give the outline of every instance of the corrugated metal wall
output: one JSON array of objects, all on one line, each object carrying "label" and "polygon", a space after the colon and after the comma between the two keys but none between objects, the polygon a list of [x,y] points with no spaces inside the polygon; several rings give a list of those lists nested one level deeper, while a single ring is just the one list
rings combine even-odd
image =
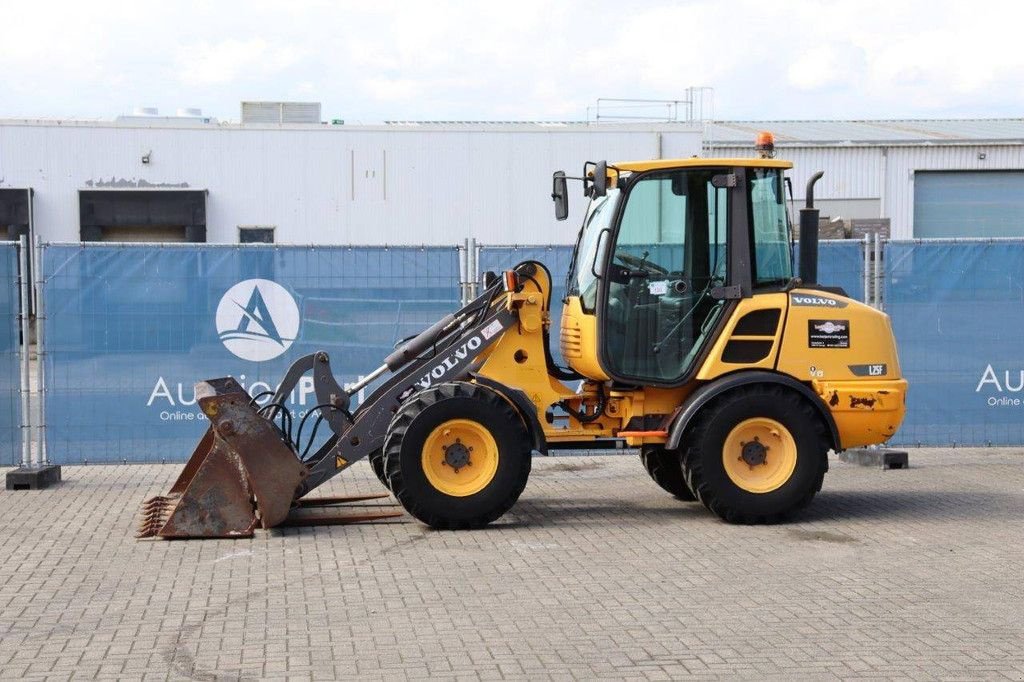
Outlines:
[{"label": "corrugated metal wall", "polygon": [[[818,170],[825,170],[825,175],[815,188],[815,196],[824,199],[863,199],[878,198],[880,189],[881,152],[879,148],[861,147],[842,148],[823,146],[819,147],[780,147],[776,157],[794,162],[794,169],[788,174],[792,179],[795,200],[803,202],[807,179]],[[745,147],[714,147],[714,156],[753,157],[753,143]]]},{"label": "corrugated metal wall", "polygon": [[[470,235],[485,243],[549,244],[571,243],[585,203],[581,193],[573,193],[568,223],[554,222],[549,198],[551,171],[562,168],[575,175],[585,160],[689,157],[701,153],[701,131],[676,124],[565,124],[451,124],[368,126],[247,127],[183,125],[179,127],[73,122],[0,122],[0,187],[34,188],[36,230],[50,241],[74,241],[79,238],[78,193],[79,189],[176,187],[207,190],[207,239],[212,242],[238,242],[238,225],[276,226],[276,238],[280,243],[373,244],[453,244]],[[806,180],[817,169],[827,173],[816,189],[822,201],[863,200],[842,207],[880,207],[875,216],[851,215],[843,217],[890,217],[893,238],[913,238],[913,176],[915,170],[1024,169],[1024,144],[1003,142],[991,144],[937,144],[909,146],[823,144],[815,146],[780,146],[779,155],[796,163],[792,176],[796,200],[802,202]],[[752,146],[708,146],[705,155],[751,157]],[[140,161],[148,152],[150,164]]]},{"label": "corrugated metal wall", "polygon": [[[913,231],[914,191],[914,170],[1007,170],[1024,169],[1024,145],[967,145],[962,146],[907,147],[890,147],[888,151],[886,204],[892,221],[893,238],[901,239],[917,237]],[[979,158],[979,154],[984,154],[984,159]],[[1024,236],[1024,225],[1020,233]]]},{"label": "corrugated metal wall", "polygon": [[[550,199],[552,171],[562,168],[577,176],[585,160],[654,158],[660,153],[686,157],[701,153],[701,131],[678,126],[574,125],[547,127],[541,125],[424,127],[408,126],[286,128],[274,127],[159,127],[51,122],[34,124],[0,123],[0,184],[6,187],[34,187],[36,231],[49,241],[79,240],[78,190],[171,187],[207,190],[207,239],[211,242],[238,242],[238,225],[275,225],[278,243],[375,244],[455,244],[469,236],[488,243],[546,244],[573,241],[584,206],[582,191],[572,194],[570,222],[555,222]],[[140,161],[148,153],[150,164]]]},{"label": "corrugated metal wall", "polygon": [[[795,166],[790,176],[793,180],[795,199],[803,202],[807,179],[815,171],[824,169],[825,175],[816,187],[815,197],[825,200],[850,199],[878,199],[882,215],[846,217],[887,217],[891,219],[892,239],[913,238],[913,202],[914,170],[999,170],[1024,169],[1024,144],[992,144],[901,146],[817,146],[779,147],[777,156],[794,162]],[[715,147],[708,153],[717,156],[752,156],[751,147]]]}]

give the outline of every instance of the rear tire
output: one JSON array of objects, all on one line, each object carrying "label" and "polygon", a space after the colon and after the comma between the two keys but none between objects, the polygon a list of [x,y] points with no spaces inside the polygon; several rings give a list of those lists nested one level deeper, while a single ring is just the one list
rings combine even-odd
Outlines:
[{"label": "rear tire", "polygon": [[698,500],[687,484],[682,469],[680,452],[667,449],[659,445],[646,445],[641,448],[640,459],[652,480],[664,490],[680,500],[687,502]]},{"label": "rear tire", "polygon": [[512,507],[524,489],[531,469],[531,439],[521,416],[509,402],[493,390],[474,384],[460,382],[445,384],[423,391],[409,398],[392,420],[383,446],[385,475],[396,498],[413,517],[436,529],[465,529],[482,527],[496,520]]},{"label": "rear tire", "polygon": [[705,506],[727,522],[745,524],[778,522],[807,505],[820,489],[828,466],[827,453],[830,446],[825,424],[812,405],[799,395],[780,387],[758,385],[735,390],[709,403],[698,416],[688,433],[682,459],[684,475],[690,487]]}]

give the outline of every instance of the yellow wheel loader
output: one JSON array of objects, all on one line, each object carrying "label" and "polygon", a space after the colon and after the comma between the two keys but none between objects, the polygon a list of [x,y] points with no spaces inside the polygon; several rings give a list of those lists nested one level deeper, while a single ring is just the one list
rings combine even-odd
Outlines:
[{"label": "yellow wheel loader", "polygon": [[[904,417],[906,389],[888,316],[847,297],[842,290],[817,284],[817,212],[813,207],[814,178],[808,183],[807,208],[801,209],[800,277],[795,272],[784,172],[792,166],[763,152],[761,158],[660,160],[609,164],[588,162],[579,178],[554,173],[552,194],[558,219],[567,217],[568,180],[581,181],[589,204],[577,240],[559,327],[549,317],[552,278],[542,263],[527,261],[501,274],[485,273],[481,296],[400,346],[360,383],[343,390],[332,376],[327,355],[321,351],[298,360],[265,405],[254,400],[230,377],[197,384],[198,403],[212,424],[170,493],[145,503],[140,537],[235,537],[287,523],[359,521],[387,516],[378,510],[352,516],[303,516],[302,507],[346,501],[305,496],[360,459],[368,458],[377,476],[409,514],[435,529],[479,528],[499,518],[513,506],[527,484],[533,453],[619,441],[639,450],[643,466],[658,485],[681,500],[698,500],[724,520],[737,523],[775,522],[807,505],[822,485],[829,451],[881,443],[893,436]],[[312,372],[319,416],[332,435],[315,453],[302,446],[304,419],[297,431],[284,400],[304,374]],[[557,336],[567,367],[555,366],[549,337]],[[351,397],[373,382],[378,387],[353,409]]]}]

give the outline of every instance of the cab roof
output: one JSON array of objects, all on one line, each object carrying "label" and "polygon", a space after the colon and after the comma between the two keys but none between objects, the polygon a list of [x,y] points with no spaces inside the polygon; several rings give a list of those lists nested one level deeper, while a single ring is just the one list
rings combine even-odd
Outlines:
[{"label": "cab roof", "polygon": [[745,167],[791,169],[793,166],[793,162],[775,159],[755,158],[709,158],[693,157],[681,159],[666,159],[610,163],[609,166],[624,171],[637,172],[678,168],[705,167]]}]

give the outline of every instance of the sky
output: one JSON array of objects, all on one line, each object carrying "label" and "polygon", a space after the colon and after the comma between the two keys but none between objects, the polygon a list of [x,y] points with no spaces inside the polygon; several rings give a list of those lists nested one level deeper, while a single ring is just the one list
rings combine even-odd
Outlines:
[{"label": "sky", "polygon": [[689,86],[711,87],[714,95],[703,116],[721,120],[1020,117],[1024,111],[1024,49],[1020,48],[1024,2],[865,1],[741,0],[653,2],[551,0],[506,2],[263,0],[207,2],[78,0],[71,2],[0,0],[0,118],[113,118],[141,106],[158,107],[162,115],[190,106],[222,120],[238,120],[241,100],[321,101],[323,118],[369,123],[387,120],[588,120],[599,98],[683,100]]}]

